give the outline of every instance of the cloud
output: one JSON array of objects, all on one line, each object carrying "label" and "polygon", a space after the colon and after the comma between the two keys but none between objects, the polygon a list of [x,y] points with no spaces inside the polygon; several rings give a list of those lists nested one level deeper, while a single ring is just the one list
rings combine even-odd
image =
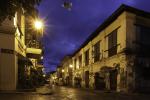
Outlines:
[{"label": "cloud", "polygon": [[45,33],[44,42],[45,51],[44,58],[45,56],[44,65],[47,67],[49,67],[48,71],[53,70],[55,70],[56,66],[65,55],[72,53],[80,46],[93,31],[95,31],[98,26],[119,7],[119,5],[123,3],[146,10],[146,11],[150,11],[150,6],[149,8],[150,1],[146,0],[72,0],[73,6],[72,10],[70,11],[67,10],[62,7],[63,0],[43,0],[39,8],[40,14],[42,18],[46,19],[46,25],[47,25]]}]

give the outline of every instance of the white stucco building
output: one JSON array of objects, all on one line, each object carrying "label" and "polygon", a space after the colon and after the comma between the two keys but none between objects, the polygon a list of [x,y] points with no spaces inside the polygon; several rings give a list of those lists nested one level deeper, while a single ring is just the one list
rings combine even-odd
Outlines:
[{"label": "white stucco building", "polygon": [[[42,48],[40,48],[39,43],[40,42],[39,38],[36,38],[35,40],[31,38],[28,38],[26,34],[28,33],[30,36],[31,37],[32,37],[34,33],[36,35],[37,32],[33,32],[33,31],[30,33],[26,30],[29,29],[29,25],[31,30],[33,30],[32,25],[33,27],[33,22],[28,25],[26,23],[27,20],[31,20],[29,19],[27,19],[23,9],[21,9],[16,12],[14,17],[8,18],[7,18],[1,23],[0,28],[0,90],[16,90],[18,87],[20,85],[24,82],[20,83],[19,84],[19,80],[25,80],[20,78],[24,77],[22,75],[26,74],[30,75],[30,68],[33,67],[42,67],[43,69],[43,64],[38,62],[39,59],[41,61],[42,52]],[[29,41],[33,43],[33,41],[37,42],[37,41],[39,42],[33,45],[37,47],[29,46],[30,45]],[[39,46],[36,46],[37,45]],[[34,56],[31,56],[32,55]],[[35,56],[37,57],[34,57]]]},{"label": "white stucco building", "polygon": [[0,26],[0,90],[16,90],[18,77],[18,68],[20,60],[25,60],[26,53],[25,52],[26,47],[25,44],[25,25],[25,19],[23,10],[19,10],[21,11],[16,12],[15,16],[10,18],[5,19]]},{"label": "white stucco building", "polygon": [[[85,88],[94,88],[115,91],[123,91],[127,92],[138,91],[148,91],[150,88],[150,79],[149,75],[150,69],[150,56],[149,51],[150,39],[149,41],[150,35],[149,36],[150,30],[150,13],[134,8],[124,5],[122,5],[107,19],[98,27],[80,47],[72,56],[73,74],[73,79],[81,79],[76,81],[80,81],[81,86]],[[75,80],[74,81],[73,85],[75,86]]]}]

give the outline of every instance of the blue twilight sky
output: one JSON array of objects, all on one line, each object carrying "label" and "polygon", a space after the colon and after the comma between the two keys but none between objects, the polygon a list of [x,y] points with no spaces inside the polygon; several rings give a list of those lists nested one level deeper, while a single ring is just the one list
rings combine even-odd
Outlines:
[{"label": "blue twilight sky", "polygon": [[[72,54],[86,39],[107,17],[111,15],[111,13],[115,11],[122,3],[150,12],[150,0],[43,0],[40,5],[39,7],[39,11],[41,18],[45,21],[46,27],[44,34],[44,45],[45,49],[44,60],[44,64],[46,72],[55,70],[56,67],[60,62],[63,57],[68,54]],[[71,1],[73,5],[72,6],[72,10],[70,11],[62,7],[62,5],[64,1]]]}]

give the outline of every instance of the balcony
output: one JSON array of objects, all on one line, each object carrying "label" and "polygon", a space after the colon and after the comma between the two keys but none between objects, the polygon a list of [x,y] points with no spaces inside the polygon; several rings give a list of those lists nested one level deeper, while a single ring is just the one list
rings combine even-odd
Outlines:
[{"label": "balcony", "polygon": [[114,46],[108,50],[108,56],[110,57],[116,54],[117,54],[117,46],[118,45]]},{"label": "balcony", "polygon": [[37,58],[37,59],[41,57],[42,51],[42,49],[32,48],[28,48],[27,47],[26,52],[27,57],[32,58]]}]

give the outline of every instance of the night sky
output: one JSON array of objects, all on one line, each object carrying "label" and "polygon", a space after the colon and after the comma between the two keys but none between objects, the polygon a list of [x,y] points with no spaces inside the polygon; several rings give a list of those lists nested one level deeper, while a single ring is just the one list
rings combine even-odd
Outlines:
[{"label": "night sky", "polygon": [[[44,20],[46,27],[45,25],[44,40],[44,49],[45,47],[44,61],[45,71],[47,72],[55,70],[57,65],[59,64],[61,60],[65,55],[72,54],[86,39],[100,24],[118,8],[122,3],[150,12],[150,0],[43,0],[40,5],[39,7],[39,11],[40,17]],[[64,1],[71,1],[72,3],[72,10],[70,11],[62,7],[62,5]]]}]

